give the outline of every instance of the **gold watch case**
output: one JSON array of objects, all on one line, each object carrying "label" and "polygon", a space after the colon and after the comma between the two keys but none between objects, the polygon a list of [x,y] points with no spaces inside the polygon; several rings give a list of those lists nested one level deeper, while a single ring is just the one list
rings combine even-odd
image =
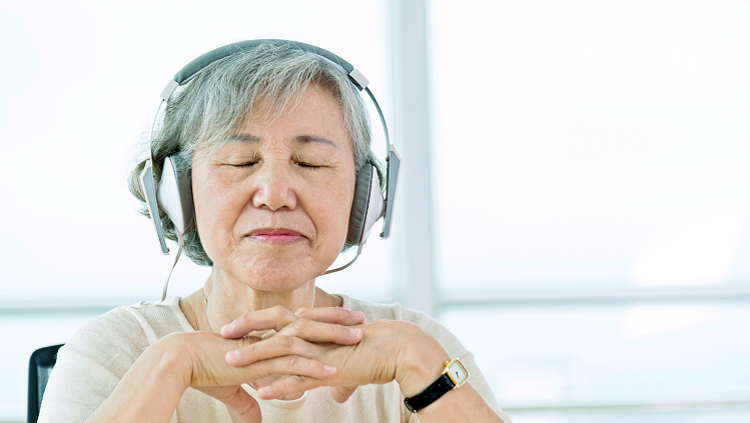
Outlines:
[{"label": "gold watch case", "polygon": [[445,367],[443,373],[448,375],[448,376],[455,385],[452,389],[459,388],[467,382],[469,378],[469,372],[457,357],[452,360],[445,362]]}]

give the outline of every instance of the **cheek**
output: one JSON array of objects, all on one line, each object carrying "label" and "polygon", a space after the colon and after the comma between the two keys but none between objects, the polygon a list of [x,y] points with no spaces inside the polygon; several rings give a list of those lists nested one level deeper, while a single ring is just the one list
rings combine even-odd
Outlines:
[{"label": "cheek", "polygon": [[233,213],[233,209],[236,205],[234,201],[235,195],[219,184],[208,184],[204,181],[196,183],[195,177],[193,183],[193,195],[197,228],[204,249],[210,258],[216,257],[217,253],[231,236],[232,222],[232,216],[236,217],[237,213]]},{"label": "cheek", "polygon": [[335,241],[332,246],[340,250],[344,243],[348,232],[350,214],[353,197],[354,185],[347,183],[345,186],[339,185],[335,187],[331,187],[326,190],[327,192],[325,204],[322,208],[325,221],[327,225],[327,229]]}]

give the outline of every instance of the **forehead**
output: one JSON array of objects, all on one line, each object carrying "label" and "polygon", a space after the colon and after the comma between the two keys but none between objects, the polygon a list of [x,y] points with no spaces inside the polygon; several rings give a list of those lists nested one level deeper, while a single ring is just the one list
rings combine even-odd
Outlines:
[{"label": "forehead", "polygon": [[280,111],[273,102],[261,102],[258,107],[251,107],[239,129],[227,137],[227,141],[240,141],[253,143],[264,142],[268,138],[282,137],[292,139],[303,145],[325,145],[337,147],[351,146],[351,139],[346,127],[343,108],[337,98],[326,89],[313,85],[307,88],[293,101],[288,102]]},{"label": "forehead", "polygon": [[344,112],[339,95],[328,87],[315,84],[310,84],[286,95],[272,96],[260,94],[255,98],[250,99],[244,121],[254,122],[267,125],[278,119],[287,115],[302,114],[317,111],[323,111],[343,121],[344,117]]},{"label": "forehead", "polygon": [[211,154],[225,149],[228,144],[238,145],[237,141],[249,145],[259,145],[272,134],[277,137],[284,135],[287,139],[296,137],[301,141],[298,145],[325,145],[317,140],[322,139],[330,141],[355,154],[350,124],[337,91],[333,93],[330,86],[312,83],[293,92],[287,91],[280,95],[260,95],[249,98],[246,103],[232,105],[237,110],[245,110],[245,114],[233,113],[234,124],[229,124],[230,115],[224,114],[223,124],[219,121],[202,127],[208,130],[194,139],[190,148],[193,154]]}]

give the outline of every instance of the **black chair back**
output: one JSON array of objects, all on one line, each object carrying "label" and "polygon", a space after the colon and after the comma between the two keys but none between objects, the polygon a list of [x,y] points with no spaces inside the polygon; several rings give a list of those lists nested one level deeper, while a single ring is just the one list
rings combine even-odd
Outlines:
[{"label": "black chair back", "polygon": [[36,423],[37,421],[43,395],[51,372],[56,362],[57,356],[57,352],[63,344],[39,348],[31,355],[29,367],[28,390],[27,413],[27,423]]}]

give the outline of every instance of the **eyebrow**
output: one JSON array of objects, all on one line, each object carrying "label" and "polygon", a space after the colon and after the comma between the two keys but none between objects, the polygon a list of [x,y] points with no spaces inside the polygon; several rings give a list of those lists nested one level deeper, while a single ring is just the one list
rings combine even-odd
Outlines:
[{"label": "eyebrow", "polygon": [[258,137],[250,134],[245,133],[242,133],[238,134],[234,134],[228,137],[228,141],[254,142],[259,142],[263,141]]},{"label": "eyebrow", "polygon": [[[313,142],[327,144],[337,148],[339,147],[332,141],[325,138],[309,135],[296,136],[295,141],[302,144],[305,144]],[[232,135],[228,139],[229,141],[252,142],[262,142],[262,139],[254,135],[246,133],[241,133]]]},{"label": "eyebrow", "polygon": [[303,135],[295,138],[295,140],[299,143],[306,143],[315,142],[327,144],[337,148],[338,146],[333,142],[327,139],[320,137],[307,135]]}]

